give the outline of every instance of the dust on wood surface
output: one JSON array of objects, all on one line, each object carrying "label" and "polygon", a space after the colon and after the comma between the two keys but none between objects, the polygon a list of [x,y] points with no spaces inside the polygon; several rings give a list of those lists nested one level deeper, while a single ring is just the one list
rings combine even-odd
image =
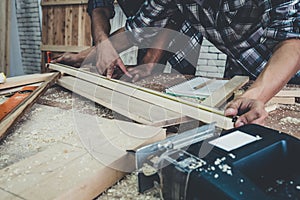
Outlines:
[{"label": "dust on wood surface", "polygon": [[[47,91],[38,101],[33,107],[18,123],[7,138],[0,144],[0,167],[1,169],[29,156],[33,155],[41,151],[48,145],[54,144],[59,141],[72,140],[78,136],[73,130],[72,124],[68,123],[72,113],[73,108],[85,114],[95,115],[111,119],[121,117],[114,113],[108,109],[91,101],[87,100],[60,87],[54,86]],[[293,105],[282,105],[274,111],[270,112],[266,122],[266,126],[292,135],[300,138],[300,103]],[[137,177],[135,172],[127,176],[111,188],[97,198],[98,200],[107,199],[161,199],[157,189],[145,194],[138,194],[137,189]],[[154,77],[149,77],[136,83],[138,85],[161,91],[171,86],[179,83],[191,78],[191,76],[175,75],[167,75],[158,75]],[[34,123],[40,116],[45,119],[44,123]],[[25,123],[29,123],[30,130],[22,128]],[[60,123],[56,124],[50,123],[54,119]],[[59,131],[59,128],[64,129],[64,131]],[[74,139],[74,145],[77,145],[75,141]]]}]

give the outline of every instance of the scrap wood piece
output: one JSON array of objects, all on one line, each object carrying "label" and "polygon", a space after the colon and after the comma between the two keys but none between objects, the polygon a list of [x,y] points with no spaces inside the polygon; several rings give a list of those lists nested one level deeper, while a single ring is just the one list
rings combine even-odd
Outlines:
[{"label": "scrap wood piece", "polygon": [[245,76],[234,76],[233,78],[229,80],[226,84],[215,91],[201,103],[201,104],[213,107],[218,107],[222,105],[236,90],[240,88],[244,85],[249,81],[249,77]]},{"label": "scrap wood piece", "polygon": [[[0,95],[4,95],[7,96],[8,94],[8,96],[17,92],[21,90],[24,86],[19,86],[11,88],[8,89],[0,90]],[[37,82],[39,83],[30,84],[25,86],[33,86],[31,87],[37,86],[37,87],[41,85],[41,82]]]},{"label": "scrap wood piece", "polygon": [[19,91],[12,96],[7,100],[4,103],[0,104],[0,123],[2,119],[10,113],[14,111],[13,110],[37,88],[37,86],[27,86],[25,87],[24,87]]},{"label": "scrap wood piece", "polygon": [[108,79],[103,76],[89,72],[83,71],[64,65],[53,64],[49,64],[50,69],[59,71],[63,73],[71,75],[83,80],[117,91],[121,93],[133,96],[137,98],[145,101],[182,114],[189,117],[193,118],[206,123],[216,122],[216,126],[221,128],[228,129],[233,128],[233,124],[231,118],[225,117],[223,111],[207,106],[191,102],[175,97],[156,91],[129,83],[114,79]]},{"label": "scrap wood piece", "polygon": [[287,97],[289,96],[284,97],[274,96],[276,97],[272,97],[268,102],[270,104],[295,104],[296,102],[296,101],[295,97]]},{"label": "scrap wood piece", "polygon": [[135,121],[143,124],[155,126],[160,127],[168,126],[185,122],[191,120],[188,118],[179,113],[169,110],[163,108],[135,98],[132,96],[126,95],[92,83],[82,80],[76,78],[71,76],[62,76],[57,82],[57,84],[84,97],[93,101],[108,108],[129,118]]},{"label": "scrap wood piece", "polygon": [[[89,153],[93,150],[85,147],[87,146],[76,147],[67,141],[50,146],[37,154],[5,168],[0,171],[0,187],[8,193],[24,199],[79,199],[93,199],[108,188],[114,184],[127,173],[111,166],[116,163],[127,166],[134,167],[135,163],[134,156],[128,155],[125,149],[131,150],[166,138],[165,130],[161,128],[153,127],[122,121],[105,119],[84,114],[78,116],[82,119],[80,128],[85,128],[87,141],[91,141],[91,147],[96,147],[95,151],[103,154],[109,156],[115,152],[114,156],[108,163]],[[100,144],[105,138],[109,140],[104,146]],[[98,126],[101,126],[103,135],[99,134]],[[116,150],[112,149],[112,146],[120,147]],[[89,127],[87,131],[86,126]]]},{"label": "scrap wood piece", "polygon": [[284,88],[278,92],[275,96],[276,97],[300,97],[300,90],[299,86],[298,88],[287,87],[285,88]]},{"label": "scrap wood piece", "polygon": [[51,76],[47,76],[47,77],[41,86],[40,86],[36,89],[20,104],[13,110],[15,111],[11,113],[4,117],[0,123],[0,140],[3,138],[9,129],[23,114],[26,110],[27,109],[32,106],[36,99],[43,94],[50,85],[54,83],[55,80],[59,77],[59,73],[55,72],[57,73],[51,73]]},{"label": "scrap wood piece", "polygon": [[47,73],[43,74],[35,74],[19,76],[7,78],[6,82],[4,84],[0,84],[0,90],[2,90],[6,89],[20,86],[24,86],[30,84],[41,82],[45,81],[46,80],[54,74],[51,73]]}]

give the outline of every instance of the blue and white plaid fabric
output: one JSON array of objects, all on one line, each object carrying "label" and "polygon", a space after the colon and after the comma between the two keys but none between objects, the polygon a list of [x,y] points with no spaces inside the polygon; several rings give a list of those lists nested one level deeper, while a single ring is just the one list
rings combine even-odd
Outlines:
[{"label": "blue and white plaid fabric", "polygon": [[[200,50],[200,45],[203,38],[202,34],[193,27],[188,21],[184,20],[185,16],[181,12],[177,12],[175,15],[173,12],[173,16],[169,19],[178,25],[178,31],[192,38],[189,43],[190,45],[186,44],[181,50],[172,55],[168,61],[173,67],[184,70],[185,67],[191,64],[194,66],[196,66]],[[107,7],[111,8],[112,12],[112,18],[114,14],[114,9],[113,0],[89,0],[88,5],[88,11],[91,16],[91,14],[93,9],[99,7]],[[158,22],[156,22],[158,27],[164,27],[168,22],[169,18],[163,18]],[[159,14],[159,10],[156,6],[149,14],[154,16]],[[196,3],[191,3],[186,6],[193,10],[197,9]],[[135,26],[136,27],[143,27],[144,23],[138,24],[142,20],[137,20]],[[177,43],[175,37],[172,42],[173,44]],[[190,57],[189,61],[194,63],[189,63],[185,58]],[[152,37],[150,40],[154,39]],[[169,47],[172,48],[172,45]],[[147,3],[145,0],[145,4]]]},{"label": "blue and white plaid fabric", "polygon": [[[184,0],[147,0],[135,17],[129,18],[126,23],[126,29],[132,32],[136,42],[141,42],[154,34],[142,31],[144,27],[165,27],[167,19],[171,19],[173,14],[180,12],[186,19],[181,32],[189,32],[188,36],[191,36],[191,40],[195,40],[194,36],[201,38],[203,35],[219,49],[223,52],[228,55],[229,65],[226,65],[227,77],[231,76],[235,74],[247,75],[254,79],[259,75],[272,55],[273,50],[277,44],[284,40],[294,38],[300,38],[300,0],[282,1],[284,0],[265,0],[261,1],[247,0],[194,0],[198,3],[194,6],[187,6]],[[177,63],[181,61],[180,55],[185,56],[187,54],[182,53],[173,56]],[[300,83],[300,70],[296,75],[296,82]],[[191,31],[186,30],[187,26]],[[195,44],[191,41],[189,44]],[[197,41],[202,41],[202,38]]]}]

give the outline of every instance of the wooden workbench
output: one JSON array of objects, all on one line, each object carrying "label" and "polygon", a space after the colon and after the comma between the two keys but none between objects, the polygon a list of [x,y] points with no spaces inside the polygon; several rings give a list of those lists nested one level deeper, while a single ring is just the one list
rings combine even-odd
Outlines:
[{"label": "wooden workbench", "polygon": [[[82,113],[93,116],[104,117],[110,119],[115,118],[119,119],[123,118],[110,110],[78,96],[58,86],[53,86],[43,95],[33,107],[18,123],[6,139],[2,143],[0,147],[0,168],[2,169],[11,166],[21,160],[36,155],[48,146],[56,144],[67,145],[72,144],[73,147],[68,151],[76,153],[76,149],[80,144],[72,123],[71,124],[73,109],[79,110]],[[276,110],[271,112],[266,122],[266,126],[284,132],[288,133],[296,137],[300,138],[300,103],[290,105],[281,105]],[[159,199],[159,195],[157,191],[153,191],[143,195],[137,193],[137,181],[135,173],[132,173],[99,197],[98,199],[130,199]],[[159,75],[142,81],[137,84],[154,89],[161,90],[172,85],[182,77],[175,77]],[[74,173],[74,177],[83,174],[86,169],[82,165],[82,171]],[[7,174],[5,178],[8,180],[16,174]],[[57,162],[59,158],[53,158],[53,162]],[[23,172],[30,172],[30,168]],[[19,174],[16,168],[14,173]],[[40,174],[41,177],[48,174]],[[64,150],[66,147],[60,147]],[[12,198],[17,200],[17,197]]]}]

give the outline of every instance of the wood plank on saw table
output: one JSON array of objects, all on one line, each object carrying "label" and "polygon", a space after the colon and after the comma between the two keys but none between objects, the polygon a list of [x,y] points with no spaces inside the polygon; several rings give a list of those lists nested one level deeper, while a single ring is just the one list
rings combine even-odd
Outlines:
[{"label": "wood plank on saw table", "polygon": [[[33,156],[29,157],[3,169],[0,172],[0,188],[13,195],[25,199],[75,199],[93,199],[115,183],[124,176],[127,172],[131,172],[135,166],[135,160],[133,155],[128,155],[126,151],[139,148],[141,146],[161,140],[166,137],[164,129],[146,126],[133,123],[115,120],[110,120],[78,113],[78,131],[84,131],[86,137],[82,139],[83,147],[76,147],[66,143],[59,143],[51,146]],[[119,168],[122,166],[127,168]]]},{"label": "wood plank on saw table", "polygon": [[163,108],[153,104],[137,99],[133,96],[123,94],[113,90],[93,84],[92,83],[69,76],[62,76],[57,82],[57,84],[82,96],[95,102],[108,108],[129,118],[140,123],[160,127],[168,126],[185,122],[190,121],[191,119],[180,114]]},{"label": "wood plank on saw table", "polygon": [[219,110],[215,108],[203,105],[188,101],[160,92],[156,91],[129,83],[114,79],[108,79],[103,76],[89,72],[73,68],[68,66],[55,64],[50,64],[49,67],[50,69],[59,71],[76,77],[83,80],[112,89],[121,93],[133,96],[136,98],[176,112],[200,121],[205,123],[209,123],[216,122],[216,126],[221,127],[219,128],[229,129],[233,128],[233,123],[231,118],[224,116],[224,111]]}]

